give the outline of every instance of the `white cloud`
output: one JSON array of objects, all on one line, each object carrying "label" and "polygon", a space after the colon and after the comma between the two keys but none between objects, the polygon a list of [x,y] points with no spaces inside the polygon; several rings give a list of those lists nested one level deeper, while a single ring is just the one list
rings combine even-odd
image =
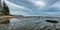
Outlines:
[{"label": "white cloud", "polygon": [[28,10],[32,10],[28,8],[23,6],[12,3],[8,1],[6,1],[6,2],[10,9],[11,8],[21,9]]},{"label": "white cloud", "polygon": [[46,3],[40,0],[28,0],[37,6],[41,8],[43,8],[46,4]]},{"label": "white cloud", "polygon": [[21,6],[10,2],[8,1],[6,1],[7,4],[12,6],[13,7],[23,8],[25,8]]},{"label": "white cloud", "polygon": [[[35,7],[37,6],[37,7],[41,8],[43,9],[35,10],[34,9],[32,10],[30,9],[25,6],[18,5],[11,2],[7,1],[6,2],[8,5],[10,9],[11,13],[11,14],[18,15],[59,15],[60,12],[55,11],[57,12],[51,12],[48,10],[47,9],[48,12],[44,11],[46,10],[45,6],[46,7],[48,3],[43,2],[43,0],[37,0],[39,1],[35,0],[28,0],[28,1],[33,3]],[[52,7],[50,8],[54,7],[52,8],[56,7],[59,7],[60,5],[59,3],[56,3],[51,6],[50,6],[46,8]],[[50,3],[50,2],[49,1],[49,3]],[[28,5],[28,4],[27,3],[27,5]],[[33,6],[33,8],[34,8],[34,7]],[[53,11],[53,10],[52,9],[52,11]],[[35,5],[36,5],[36,6],[35,6]]]},{"label": "white cloud", "polygon": [[52,7],[60,8],[60,1],[57,1],[56,3],[51,6]]},{"label": "white cloud", "polygon": [[[10,9],[10,14],[17,15],[29,15],[29,13],[33,11],[32,10],[26,7],[19,5],[12,3],[8,1],[6,1],[6,2]],[[26,11],[30,11],[30,12],[26,12]]]}]

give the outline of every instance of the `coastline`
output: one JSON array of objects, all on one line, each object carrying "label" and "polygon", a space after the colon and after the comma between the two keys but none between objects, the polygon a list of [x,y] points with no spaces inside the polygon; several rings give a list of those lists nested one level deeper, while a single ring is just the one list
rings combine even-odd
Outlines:
[{"label": "coastline", "polygon": [[8,15],[6,16],[0,16],[0,18],[34,18],[32,17],[41,18],[60,18],[60,17],[48,16],[29,16],[17,15]]}]

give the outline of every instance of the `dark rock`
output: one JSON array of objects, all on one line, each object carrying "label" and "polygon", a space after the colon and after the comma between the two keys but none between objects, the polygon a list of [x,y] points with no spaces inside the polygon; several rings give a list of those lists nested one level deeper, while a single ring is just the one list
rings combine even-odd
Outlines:
[{"label": "dark rock", "polygon": [[54,23],[58,23],[58,21],[52,20],[46,20],[46,22]]}]

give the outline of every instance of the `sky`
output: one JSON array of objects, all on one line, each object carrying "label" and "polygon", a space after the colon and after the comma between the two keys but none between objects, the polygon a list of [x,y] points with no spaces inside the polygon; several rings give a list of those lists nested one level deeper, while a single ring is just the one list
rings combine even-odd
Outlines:
[{"label": "sky", "polygon": [[6,4],[8,5],[10,10],[10,14],[16,15],[20,15],[31,16],[60,16],[60,0],[5,0]]}]

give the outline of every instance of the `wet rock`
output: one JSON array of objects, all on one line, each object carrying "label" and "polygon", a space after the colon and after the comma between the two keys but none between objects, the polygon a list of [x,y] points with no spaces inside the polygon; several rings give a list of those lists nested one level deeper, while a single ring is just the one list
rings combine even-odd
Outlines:
[{"label": "wet rock", "polygon": [[52,20],[46,20],[46,22],[54,23],[58,23],[58,21]]},{"label": "wet rock", "polygon": [[58,30],[60,30],[60,28],[55,29]]}]

